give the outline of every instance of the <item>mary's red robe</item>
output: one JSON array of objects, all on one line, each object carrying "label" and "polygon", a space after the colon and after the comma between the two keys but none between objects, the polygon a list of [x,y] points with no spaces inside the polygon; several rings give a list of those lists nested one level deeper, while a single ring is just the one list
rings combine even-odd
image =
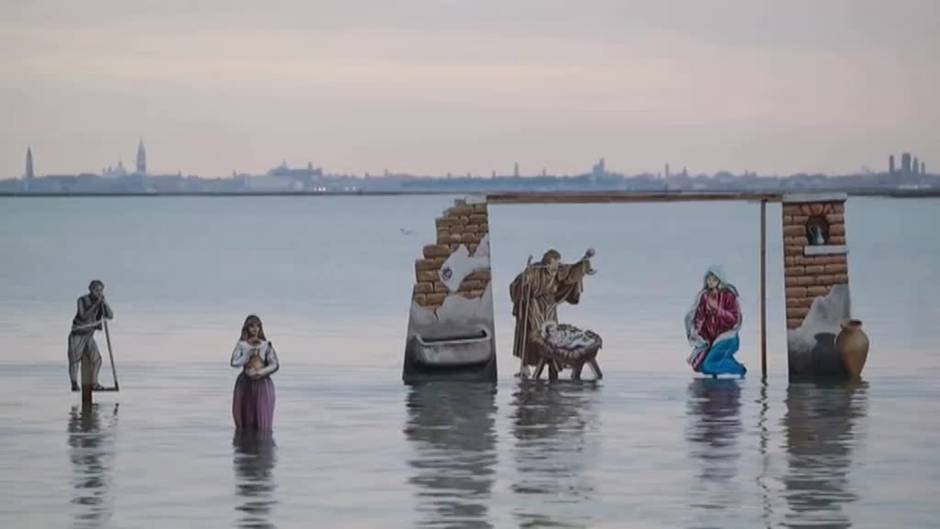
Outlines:
[{"label": "mary's red robe", "polygon": [[[730,289],[720,289],[716,292],[704,292],[700,297],[694,320],[695,329],[698,335],[711,344],[722,334],[737,327],[740,323],[741,313],[737,297]],[[717,299],[717,308],[709,307],[709,299]]]}]

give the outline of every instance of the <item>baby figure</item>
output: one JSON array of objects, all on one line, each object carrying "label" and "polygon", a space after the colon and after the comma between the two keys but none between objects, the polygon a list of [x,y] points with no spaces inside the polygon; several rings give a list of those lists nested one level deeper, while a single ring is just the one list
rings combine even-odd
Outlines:
[{"label": "baby figure", "polygon": [[564,339],[559,330],[557,322],[551,321],[546,321],[543,326],[543,335],[547,343],[554,345],[558,344]]}]

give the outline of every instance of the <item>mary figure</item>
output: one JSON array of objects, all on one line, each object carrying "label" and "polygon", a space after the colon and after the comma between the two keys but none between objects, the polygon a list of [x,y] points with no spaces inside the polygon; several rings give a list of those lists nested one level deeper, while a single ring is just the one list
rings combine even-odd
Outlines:
[{"label": "mary figure", "polygon": [[686,335],[693,349],[687,361],[694,371],[709,375],[732,374],[744,376],[746,368],[733,357],[739,347],[738,332],[742,322],[737,289],[727,281],[720,267],[710,267],[705,275],[703,287],[696,296],[695,301],[685,318]]}]

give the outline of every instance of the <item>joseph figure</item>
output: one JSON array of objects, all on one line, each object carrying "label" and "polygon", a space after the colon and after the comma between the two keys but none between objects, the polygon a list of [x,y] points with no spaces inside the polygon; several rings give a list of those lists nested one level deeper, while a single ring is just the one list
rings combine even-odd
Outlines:
[{"label": "joseph figure", "polygon": [[590,259],[596,252],[589,248],[581,260],[572,264],[561,264],[561,253],[551,248],[544,255],[539,264],[529,266],[514,279],[510,286],[510,295],[513,306],[512,313],[516,320],[514,338],[513,355],[523,359],[521,371],[526,375],[528,371],[527,366],[533,366],[538,363],[544,343],[541,332],[544,324],[549,321],[557,322],[557,305],[563,303],[578,304],[583,287],[583,278],[587,275],[592,275],[596,272],[591,267]]}]

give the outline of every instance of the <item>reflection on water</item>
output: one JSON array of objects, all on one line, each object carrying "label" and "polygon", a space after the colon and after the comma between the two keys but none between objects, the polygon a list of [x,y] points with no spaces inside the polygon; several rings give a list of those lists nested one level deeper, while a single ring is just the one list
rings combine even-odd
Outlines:
[{"label": "reflection on water", "polygon": [[497,461],[495,422],[495,386],[487,383],[450,383],[439,384],[429,383],[410,387],[407,397],[407,421],[404,432],[416,452],[409,462],[414,472],[408,481],[417,489],[418,511],[421,516],[420,525],[424,527],[494,527],[490,521],[488,509]]},{"label": "reflection on water", "polygon": [[719,522],[722,510],[738,504],[742,499],[736,478],[741,450],[737,443],[742,430],[742,423],[740,415],[741,403],[741,388],[739,379],[715,378],[696,378],[689,385],[688,394],[686,438],[689,444],[690,454],[698,464],[698,480],[692,486],[692,508],[701,522],[708,522],[710,516],[715,516],[714,522]]},{"label": "reflection on water", "polygon": [[74,527],[99,527],[106,524],[113,512],[112,479],[114,461],[113,436],[117,421],[118,405],[114,403],[113,410],[109,407],[107,411],[96,404],[86,407],[73,406],[70,411],[67,429],[70,458],[74,475],[72,480],[73,490],[72,504],[78,506],[74,519]]},{"label": "reflection on water", "polygon": [[865,418],[867,411],[867,382],[848,383],[793,383],[788,386],[786,400],[786,413],[783,420],[788,458],[788,470],[783,479],[785,490],[784,495],[790,510],[785,523],[788,527],[846,528],[851,526],[851,520],[842,508],[857,497],[850,491],[848,476],[852,464],[851,453],[857,438],[853,430],[857,421]]},{"label": "reflection on water", "polygon": [[770,487],[771,478],[770,473],[770,459],[769,450],[770,434],[768,414],[769,409],[768,388],[766,381],[761,383],[758,403],[758,451],[760,458],[760,469],[756,478],[756,482],[761,498],[761,516],[764,527],[770,528],[773,515],[773,508],[772,495]]},{"label": "reflection on water", "polygon": [[[936,442],[940,437],[940,422],[932,410],[940,395],[935,372],[918,377],[880,377],[860,386],[744,381],[691,380],[686,372],[673,377],[613,375],[600,384],[526,384],[504,379],[497,386],[452,384],[405,387],[392,383],[377,387],[375,370],[327,385],[327,369],[300,366],[283,376],[286,412],[274,439],[233,438],[227,416],[218,412],[231,402],[230,379],[213,364],[195,364],[193,378],[174,378],[178,365],[123,367],[135,390],[122,392],[119,413],[111,402],[83,411],[63,403],[60,366],[7,369],[0,377],[0,529],[94,527],[161,528],[161,516],[176,513],[184,525],[308,527],[312,518],[324,527],[552,527],[620,528],[715,527],[738,529],[758,527],[933,527],[939,512],[933,493],[940,481]],[[312,424],[306,402],[319,402],[321,413]],[[182,391],[198,379],[212,391]],[[321,434],[315,449],[309,449],[311,427]]]},{"label": "reflection on water", "polygon": [[584,472],[596,455],[585,435],[586,431],[597,427],[593,401],[597,396],[599,386],[591,383],[578,383],[532,384],[520,384],[513,396],[512,432],[516,440],[514,455],[519,481],[512,485],[512,491],[518,495],[517,506],[514,513],[521,527],[590,527],[590,518],[576,517],[566,512],[565,505],[590,501],[594,491]]},{"label": "reflection on water", "polygon": [[272,474],[276,463],[276,446],[271,432],[236,432],[233,440],[234,452],[233,464],[236,480],[236,493],[241,503],[236,507],[240,514],[239,526],[253,528],[272,528],[276,526],[270,521],[272,507],[276,502],[273,495],[276,487]]}]

